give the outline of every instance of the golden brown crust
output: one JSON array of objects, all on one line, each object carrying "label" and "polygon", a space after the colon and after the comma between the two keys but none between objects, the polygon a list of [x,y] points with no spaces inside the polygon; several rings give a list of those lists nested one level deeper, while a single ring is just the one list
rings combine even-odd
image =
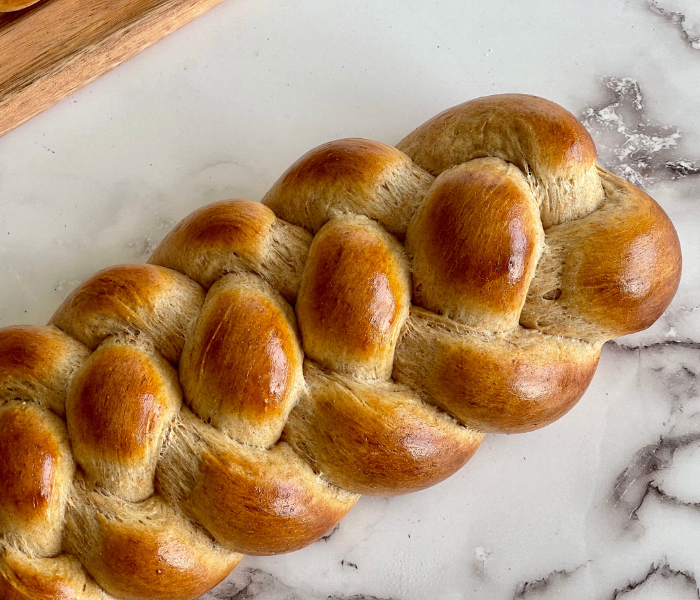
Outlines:
[{"label": "golden brown crust", "polygon": [[406,388],[389,382],[365,384],[334,374],[326,374],[307,361],[304,371],[308,389],[290,416],[283,438],[327,480],[343,489],[362,494],[386,496],[408,493],[429,487],[449,477],[467,462],[478,448],[483,435],[465,428],[419,399]]},{"label": "golden brown crust", "polygon": [[420,126],[400,142],[397,147],[430,173],[437,175],[454,166],[481,157],[492,156],[514,164],[527,175],[531,175],[537,192],[544,227],[578,218],[596,209],[603,200],[603,192],[596,171],[596,150],[588,131],[574,116],[559,105],[539,97],[520,94],[502,94],[475,99],[446,110]]},{"label": "golden brown crust", "polygon": [[192,548],[189,543],[168,531],[154,533],[151,528],[135,527],[103,519],[101,535],[102,542],[89,564],[91,568],[103,572],[99,579],[102,586],[123,600],[195,600],[222,581],[243,557],[234,555],[230,560],[215,564],[202,560]]},{"label": "golden brown crust", "polygon": [[19,326],[11,326],[0,329],[0,402],[16,399],[36,402],[63,416],[65,410],[65,398],[67,387],[75,369],[89,354],[88,349],[55,327]]},{"label": "golden brown crust", "polygon": [[108,339],[92,354],[76,377],[71,389],[67,403],[67,423],[74,455],[86,474],[89,482],[130,501],[140,501],[152,495],[156,463],[167,427],[176,418],[181,405],[181,393],[175,370],[161,357],[145,346],[132,339]]},{"label": "golden brown crust", "polygon": [[462,423],[478,431],[501,433],[519,433],[540,428],[561,417],[573,407],[586,390],[595,372],[602,345],[545,336],[521,328],[499,335],[488,335],[456,325],[448,320],[416,308],[411,314],[404,334],[397,347],[394,378],[425,394],[431,401],[453,415]]},{"label": "golden brown crust", "polygon": [[408,263],[400,245],[377,225],[365,217],[344,216],[331,220],[314,238],[303,277],[296,309],[306,355],[328,368],[366,378],[387,378],[390,372],[395,343],[408,311],[410,300],[410,279]]},{"label": "golden brown crust", "polygon": [[0,408],[0,503],[0,531],[5,541],[23,549],[45,556],[57,553],[61,549],[62,523],[68,489],[73,475],[74,466],[64,424],[58,418],[39,406],[11,401]]},{"label": "golden brown crust", "polygon": [[[501,94],[474,99],[446,110],[427,121],[398,144],[398,148],[412,148],[414,144],[419,146],[423,160],[414,159],[420,164],[427,164],[426,170],[436,175],[453,166],[468,161],[486,151],[493,156],[504,154],[514,157],[519,153],[530,165],[550,170],[566,170],[580,166],[587,168],[595,165],[597,152],[589,133],[576,117],[559,105],[540,97],[521,94]],[[425,142],[419,142],[420,137],[430,134],[442,141],[449,136],[458,137],[439,149],[444,151],[429,154]],[[464,129],[455,133],[457,126]]]},{"label": "golden brown crust", "polygon": [[172,363],[177,363],[187,334],[204,300],[204,293],[201,287],[188,278],[175,271],[154,265],[128,264],[106,268],[87,279],[70,294],[52,317],[50,322],[94,350],[104,338],[114,334],[142,332],[151,338],[160,352]]},{"label": "golden brown crust", "polygon": [[409,220],[432,182],[432,177],[414,165],[410,159],[397,149],[378,142],[362,139],[343,139],[324,144],[310,151],[293,164],[273,186],[263,199],[263,203],[271,208],[279,217],[315,233],[332,217],[342,214],[365,215],[378,221],[390,232],[403,237]]},{"label": "golden brown crust", "polygon": [[298,340],[293,312],[280,296],[254,275],[228,275],[211,288],[192,335],[187,342],[180,367],[180,376],[187,403],[197,415],[242,443],[260,446],[269,446],[276,442],[303,383],[302,370],[303,354]]},{"label": "golden brown crust", "polygon": [[67,517],[66,544],[68,551],[77,556],[88,572],[106,591],[123,600],[194,600],[223,580],[243,557],[222,548],[191,523],[177,510],[169,506],[159,497],[155,496],[139,504],[132,504],[108,495],[88,490],[78,480]]},{"label": "golden brown crust", "polygon": [[311,237],[305,230],[277,220],[274,213],[259,202],[238,199],[215,202],[194,211],[183,220],[163,239],[148,262],[180,271],[207,289],[226,273],[245,271],[251,271],[271,281],[272,285],[289,301],[295,300],[303,267]]},{"label": "golden brown crust", "polygon": [[5,600],[110,600],[111,596],[104,593],[88,578],[81,565],[75,558],[65,555],[53,558],[30,558],[23,553],[8,549],[0,557],[0,599]]},{"label": "golden brown crust", "polygon": [[611,173],[600,171],[607,199],[603,207],[585,218],[551,228],[547,233],[548,249],[538,267],[521,319],[521,324],[553,334],[592,340],[605,340],[645,329],[659,318],[671,301],[678,287],[681,273],[681,249],[675,228],[661,207],[643,191]]},{"label": "golden brown crust", "polygon": [[332,492],[326,491],[323,483],[316,480],[311,472],[301,474],[305,466],[284,445],[271,450],[271,463],[244,460],[244,456],[233,454],[204,454],[201,465],[201,479],[193,491],[192,498],[187,507],[221,544],[246,554],[259,555],[279,554],[302,548],[316,541],[331,530],[348,512],[355,501],[338,501]]},{"label": "golden brown crust", "polygon": [[414,282],[414,303],[469,325],[493,331],[512,329],[517,324],[536,265],[542,250],[544,234],[541,226],[537,204],[522,173],[510,164],[495,158],[473,160],[446,171],[439,176],[409,225],[406,240],[407,251],[412,255]]},{"label": "golden brown crust", "polygon": [[[237,553],[274,554],[301,548],[317,540],[347,514],[361,493],[387,495],[416,491],[448,477],[471,457],[486,432],[516,433],[540,428],[566,413],[581,397],[593,376],[603,340],[646,327],[661,315],[677,289],[682,264],[676,231],[661,208],[639,189],[596,166],[595,147],[582,125],[563,108],[534,96],[504,95],[478,99],[450,109],[418,128],[395,148],[363,139],[338,140],[311,150],[282,175],[260,204],[246,200],[219,201],[193,212],[162,241],[147,265],[122,265],[99,272],[76,289],[55,313],[51,327],[0,328],[0,600],[85,600],[193,600],[218,583],[241,558]],[[71,449],[82,469],[75,471]]]},{"label": "golden brown crust", "polygon": [[285,444],[278,444],[270,450],[257,449],[233,442],[220,432],[207,425],[183,409],[180,424],[176,429],[160,463],[158,477],[159,487],[167,498],[180,504],[185,512],[205,527],[220,544],[234,551],[258,555],[276,554],[291,551],[311,544],[334,527],[354,505],[359,496],[331,486],[314,474],[310,467]]},{"label": "golden brown crust", "polygon": [[61,456],[61,449],[51,430],[45,426],[42,419],[28,406],[17,405],[5,408],[0,414],[0,450],[3,458],[13,457],[11,461],[0,461],[0,503],[6,511],[11,511],[18,517],[24,519],[41,517],[47,510],[52,500],[56,468]]},{"label": "golden brown crust", "polygon": [[270,209],[258,202],[240,199],[215,202],[199,208],[191,213],[176,225],[166,236],[151,257],[150,262],[183,272],[206,288],[210,287],[223,273],[210,272],[206,276],[198,275],[195,264],[199,263],[204,268],[207,254],[223,249],[243,259],[247,259],[253,264],[260,263],[264,254],[266,242],[276,217]]}]

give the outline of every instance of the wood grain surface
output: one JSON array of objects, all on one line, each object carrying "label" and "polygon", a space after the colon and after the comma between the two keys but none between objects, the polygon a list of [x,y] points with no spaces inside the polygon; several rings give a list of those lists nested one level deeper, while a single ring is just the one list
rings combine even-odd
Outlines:
[{"label": "wood grain surface", "polygon": [[0,14],[0,135],[3,135],[176,30],[223,0],[46,0],[19,12]]}]

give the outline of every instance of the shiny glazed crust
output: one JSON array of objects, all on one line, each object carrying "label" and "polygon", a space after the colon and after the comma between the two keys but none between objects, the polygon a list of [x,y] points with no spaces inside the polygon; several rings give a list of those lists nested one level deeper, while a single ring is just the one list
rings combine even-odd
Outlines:
[{"label": "shiny glazed crust", "polygon": [[662,209],[646,193],[596,166],[596,150],[588,133],[568,111],[544,99],[518,94],[476,99],[436,115],[394,147],[363,139],[338,140],[309,151],[282,175],[262,201],[228,200],[202,207],[184,219],[165,237],[147,264],[114,266],[93,275],[67,297],[47,327],[17,326],[0,329],[0,598],[12,600],[194,600],[219,583],[245,554],[277,554],[305,547],[335,527],[362,494],[397,495],[426,488],[450,476],[471,458],[486,432],[519,433],[545,426],[571,410],[590,384],[605,340],[649,327],[668,306],[680,282],[681,256],[675,229]]}]

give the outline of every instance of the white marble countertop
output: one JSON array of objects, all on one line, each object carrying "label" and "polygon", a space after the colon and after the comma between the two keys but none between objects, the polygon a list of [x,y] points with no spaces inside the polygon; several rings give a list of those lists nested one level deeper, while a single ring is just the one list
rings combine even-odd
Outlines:
[{"label": "white marble countertop", "polygon": [[667,314],[650,331],[606,345],[596,377],[580,404],[559,422],[541,431],[519,436],[489,436],[475,456],[456,476],[429,490],[393,499],[363,498],[332,536],[292,555],[245,559],[226,583],[206,598],[272,600],[448,599],[687,600],[700,597],[700,395],[696,378],[700,365],[700,9],[698,0],[531,0],[351,1],[230,0],[151,49],[0,140],[0,325],[45,322],[70,288],[97,269],[120,262],[142,261],[174,223],[201,204],[234,196],[259,199],[286,167],[309,148],[337,137],[359,136],[394,143],[434,113],[470,98],[507,91],[532,93],[555,100],[585,120],[598,144],[601,164],[644,186],[666,209],[678,229],[684,251],[684,274],[680,289]]}]

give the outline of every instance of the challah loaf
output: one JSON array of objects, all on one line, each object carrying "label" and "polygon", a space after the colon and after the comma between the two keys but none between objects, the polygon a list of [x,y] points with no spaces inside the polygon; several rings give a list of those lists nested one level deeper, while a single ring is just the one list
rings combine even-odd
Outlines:
[{"label": "challah loaf", "polygon": [[186,600],[195,599],[221,581],[245,554],[275,554],[302,548],[323,536],[351,509],[360,494],[393,495],[426,488],[450,476],[473,455],[486,432],[522,433],[547,425],[564,414],[580,399],[594,374],[603,341],[650,326],[668,306],[680,281],[681,257],[677,232],[661,208],[641,190],[596,166],[596,150],[585,128],[562,107],[533,96],[505,95],[472,100],[436,116],[393,147],[363,139],[338,140],[310,151],[284,173],[260,203],[240,199],[218,202],[196,210],[168,233],[147,264],[110,267],[89,278],[67,297],[46,327],[14,326],[0,331],[0,597],[6,600]]}]

